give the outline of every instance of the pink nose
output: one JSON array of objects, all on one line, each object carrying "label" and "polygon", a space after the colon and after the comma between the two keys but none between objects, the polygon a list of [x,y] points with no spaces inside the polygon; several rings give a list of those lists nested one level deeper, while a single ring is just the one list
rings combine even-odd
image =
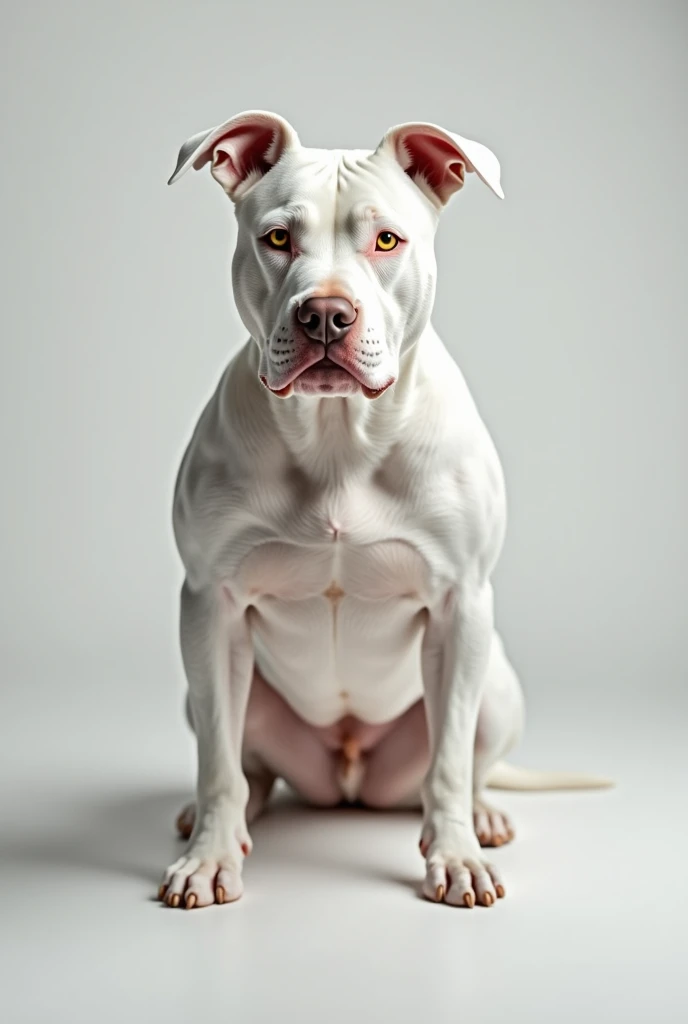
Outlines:
[{"label": "pink nose", "polygon": [[345,336],[357,318],[357,312],[353,305],[347,299],[340,297],[326,297],[324,298],[312,298],[304,302],[297,311],[298,320],[302,324],[304,332],[311,340],[327,345],[331,342],[339,340]]}]

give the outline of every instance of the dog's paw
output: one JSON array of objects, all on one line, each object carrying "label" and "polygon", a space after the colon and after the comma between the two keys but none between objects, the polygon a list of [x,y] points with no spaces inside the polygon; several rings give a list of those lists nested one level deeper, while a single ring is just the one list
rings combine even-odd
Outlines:
[{"label": "dog's paw", "polygon": [[188,854],[182,857],[167,869],[158,893],[159,899],[169,907],[191,909],[237,901],[243,892],[240,863],[231,857],[209,858],[199,858],[190,850]]},{"label": "dog's paw", "polygon": [[252,844],[246,828],[244,814],[237,808],[225,804],[208,807],[196,824],[189,848],[186,853],[167,869],[158,892],[158,898],[169,907],[191,909],[232,902],[240,898],[243,892],[241,873],[243,859],[250,853]]},{"label": "dog's paw", "polygon": [[511,841],[515,834],[513,826],[508,816],[481,800],[474,800],[473,816],[475,833],[482,847],[498,847]]},{"label": "dog's paw", "polygon": [[435,902],[443,902],[452,906],[472,908],[476,903],[489,907],[505,895],[504,885],[496,868],[482,857],[480,847],[476,837],[470,829],[455,823],[444,823],[440,825],[425,824],[420,843],[421,852],[426,860],[426,874],[422,889],[424,897]]}]

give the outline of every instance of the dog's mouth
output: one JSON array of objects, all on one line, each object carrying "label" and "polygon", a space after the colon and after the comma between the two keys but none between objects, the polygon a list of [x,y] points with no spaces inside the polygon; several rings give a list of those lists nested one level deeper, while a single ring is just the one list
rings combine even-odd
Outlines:
[{"label": "dog's mouth", "polygon": [[350,367],[326,355],[314,362],[292,376],[286,384],[279,388],[271,387],[265,377],[261,376],[262,383],[275,395],[286,398],[293,393],[315,396],[344,396],[362,393],[369,399],[375,399],[394,383],[393,377],[380,388],[373,388],[364,382],[355,366]]},{"label": "dog's mouth", "polygon": [[394,382],[394,378],[391,378],[378,388],[372,388],[365,381],[360,370],[354,362],[350,364],[346,358],[346,350],[336,346],[332,346],[329,351],[333,353],[334,357],[325,356],[315,367],[324,366],[326,372],[344,371],[356,384],[355,390],[359,390],[369,399],[376,398],[389,388]]},{"label": "dog's mouth", "polygon": [[339,365],[326,356],[313,365],[302,371],[294,380],[294,392],[302,394],[338,396],[351,395],[361,390],[361,384],[349,370]]}]

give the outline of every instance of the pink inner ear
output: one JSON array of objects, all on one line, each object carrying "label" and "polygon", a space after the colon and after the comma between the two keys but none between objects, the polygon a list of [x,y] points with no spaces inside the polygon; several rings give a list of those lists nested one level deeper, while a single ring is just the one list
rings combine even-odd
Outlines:
[{"label": "pink inner ear", "polygon": [[225,185],[233,188],[246,179],[251,172],[257,171],[262,175],[266,173],[274,163],[266,158],[271,149],[275,133],[278,129],[273,125],[255,124],[239,125],[216,143],[213,158],[213,172]]},{"label": "pink inner ear", "polygon": [[236,144],[240,160],[238,170],[242,178],[246,177],[252,170],[257,170],[264,174],[272,165],[267,161],[266,156],[271,146],[275,131],[274,126],[251,125],[237,130],[237,139]]},{"label": "pink inner ear", "polygon": [[402,137],[398,143],[407,159],[402,162],[406,173],[413,177],[417,174],[422,174],[430,186],[436,193],[442,202],[446,202],[453,193],[463,185],[465,169],[465,161],[462,156],[452,144],[444,139],[424,133],[412,133]]}]

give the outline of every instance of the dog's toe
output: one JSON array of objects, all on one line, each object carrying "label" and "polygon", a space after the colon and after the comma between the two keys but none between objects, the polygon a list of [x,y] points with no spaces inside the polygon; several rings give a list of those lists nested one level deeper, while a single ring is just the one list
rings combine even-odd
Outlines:
[{"label": "dog's toe", "polygon": [[230,857],[221,860],[196,858],[190,855],[182,858],[169,868],[159,891],[159,899],[169,907],[191,910],[217,904],[232,902],[240,898],[243,892],[240,866],[234,863]]},{"label": "dog's toe", "polygon": [[504,885],[499,872],[495,865],[483,859],[474,835],[463,826],[450,825],[446,830],[430,824],[424,827],[422,847],[425,851],[426,863],[426,875],[422,888],[423,895],[430,901],[469,909],[477,906],[490,907],[505,894]]},{"label": "dog's toe", "polygon": [[474,824],[475,832],[482,847],[498,847],[511,841],[514,837],[514,830],[511,822],[507,815],[482,801],[474,801]]}]

